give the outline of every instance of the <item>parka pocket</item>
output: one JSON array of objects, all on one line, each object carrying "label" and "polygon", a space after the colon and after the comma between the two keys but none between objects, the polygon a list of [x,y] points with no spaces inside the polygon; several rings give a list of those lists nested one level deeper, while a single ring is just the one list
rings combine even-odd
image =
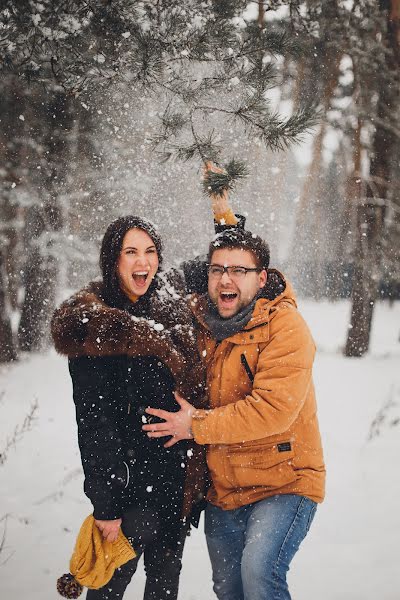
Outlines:
[{"label": "parka pocket", "polygon": [[284,443],[262,446],[243,448],[227,456],[228,468],[234,486],[242,488],[258,487],[260,486],[271,489],[277,489],[296,481],[296,475],[291,463],[294,453],[291,443],[285,442]]}]

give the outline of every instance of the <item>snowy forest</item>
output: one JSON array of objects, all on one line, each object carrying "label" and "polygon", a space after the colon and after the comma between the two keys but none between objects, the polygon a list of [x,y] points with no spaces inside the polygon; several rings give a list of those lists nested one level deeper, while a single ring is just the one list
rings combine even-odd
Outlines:
[{"label": "snowy forest", "polygon": [[[400,580],[394,557],[400,523],[395,501],[400,489],[394,457],[399,450],[400,384],[398,373],[400,338],[400,0],[0,0],[0,591],[3,598],[56,599],[55,581],[66,569],[79,524],[91,508],[84,496],[67,366],[51,347],[49,324],[55,308],[64,298],[98,276],[99,246],[107,225],[118,216],[133,214],[151,219],[165,240],[166,267],[205,253],[214,230],[208,189],[203,182],[204,163],[212,161],[226,171],[226,178],[211,180],[218,194],[224,185],[235,213],[245,215],[248,228],[269,241],[272,266],[282,270],[294,285],[300,306],[317,342],[316,384],[328,473],[327,501],[320,509],[320,519],[296,564],[293,586],[297,600],[365,600],[398,598]],[[180,599],[214,598],[205,543],[200,530],[192,536],[185,551]],[[140,598],[143,576],[126,598]]]}]

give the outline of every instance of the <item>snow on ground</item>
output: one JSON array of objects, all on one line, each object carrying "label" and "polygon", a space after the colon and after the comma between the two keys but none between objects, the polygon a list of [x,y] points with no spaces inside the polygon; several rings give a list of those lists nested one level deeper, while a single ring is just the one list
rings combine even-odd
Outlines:
[{"label": "snow on ground", "polygon": [[[301,303],[301,310],[309,323],[319,348],[315,369],[320,419],[328,470],[327,499],[319,508],[310,533],[292,565],[290,583],[294,600],[397,600],[399,596],[398,541],[400,534],[400,513],[398,506],[400,483],[398,460],[400,445],[400,390],[399,357],[400,302],[391,307],[383,303],[377,306],[370,354],[362,359],[345,359],[339,352],[344,343],[349,315],[349,305],[346,301],[334,304],[309,302]],[[57,577],[68,570],[69,558],[80,523],[90,511],[90,505],[82,491],[82,480],[70,383],[65,360],[51,353],[23,358],[18,364],[0,369],[0,453],[17,425],[22,423],[33,402],[37,399],[39,407],[32,429],[23,435],[0,468],[0,517],[7,515],[0,523],[0,543],[6,525],[4,547],[0,555],[0,598],[6,600],[57,600],[55,585]],[[213,600],[210,568],[203,534],[200,528],[187,541],[181,583],[180,600]],[[140,600],[143,594],[144,574],[140,568],[126,594],[127,600]]]}]

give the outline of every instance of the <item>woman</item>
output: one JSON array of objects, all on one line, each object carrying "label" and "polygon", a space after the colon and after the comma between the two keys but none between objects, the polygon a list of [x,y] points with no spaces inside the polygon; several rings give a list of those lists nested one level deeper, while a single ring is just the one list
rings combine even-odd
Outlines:
[{"label": "woman", "polygon": [[203,370],[197,353],[191,315],[186,303],[183,281],[159,272],[162,261],[162,242],[154,227],[145,219],[130,216],[117,219],[107,229],[101,246],[100,261],[103,281],[92,284],[62,304],[53,317],[52,332],[56,348],[59,352],[68,356],[78,428],[78,438],[85,478],[84,489],[93,505],[96,524],[109,541],[115,541],[120,526],[137,553],[137,557],[116,571],[109,583],[101,589],[88,591],[87,600],[112,600],[121,599],[143,553],[147,578],[144,600],[173,600],[177,598],[182,552],[190,521],[198,520],[204,493],[204,467],[200,448],[194,444],[179,444],[170,449],[163,448],[164,441],[150,440],[142,431],[142,424],[147,421],[144,409],[150,405],[169,410],[179,409],[174,397],[175,389],[200,405],[203,394]]}]

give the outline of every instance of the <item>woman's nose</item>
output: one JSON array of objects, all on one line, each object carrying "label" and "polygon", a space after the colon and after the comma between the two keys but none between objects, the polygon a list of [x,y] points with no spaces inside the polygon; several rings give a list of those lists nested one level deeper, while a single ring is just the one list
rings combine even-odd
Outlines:
[{"label": "woman's nose", "polygon": [[148,263],[148,259],[146,255],[137,255],[136,258],[136,264],[143,265],[147,265]]}]

